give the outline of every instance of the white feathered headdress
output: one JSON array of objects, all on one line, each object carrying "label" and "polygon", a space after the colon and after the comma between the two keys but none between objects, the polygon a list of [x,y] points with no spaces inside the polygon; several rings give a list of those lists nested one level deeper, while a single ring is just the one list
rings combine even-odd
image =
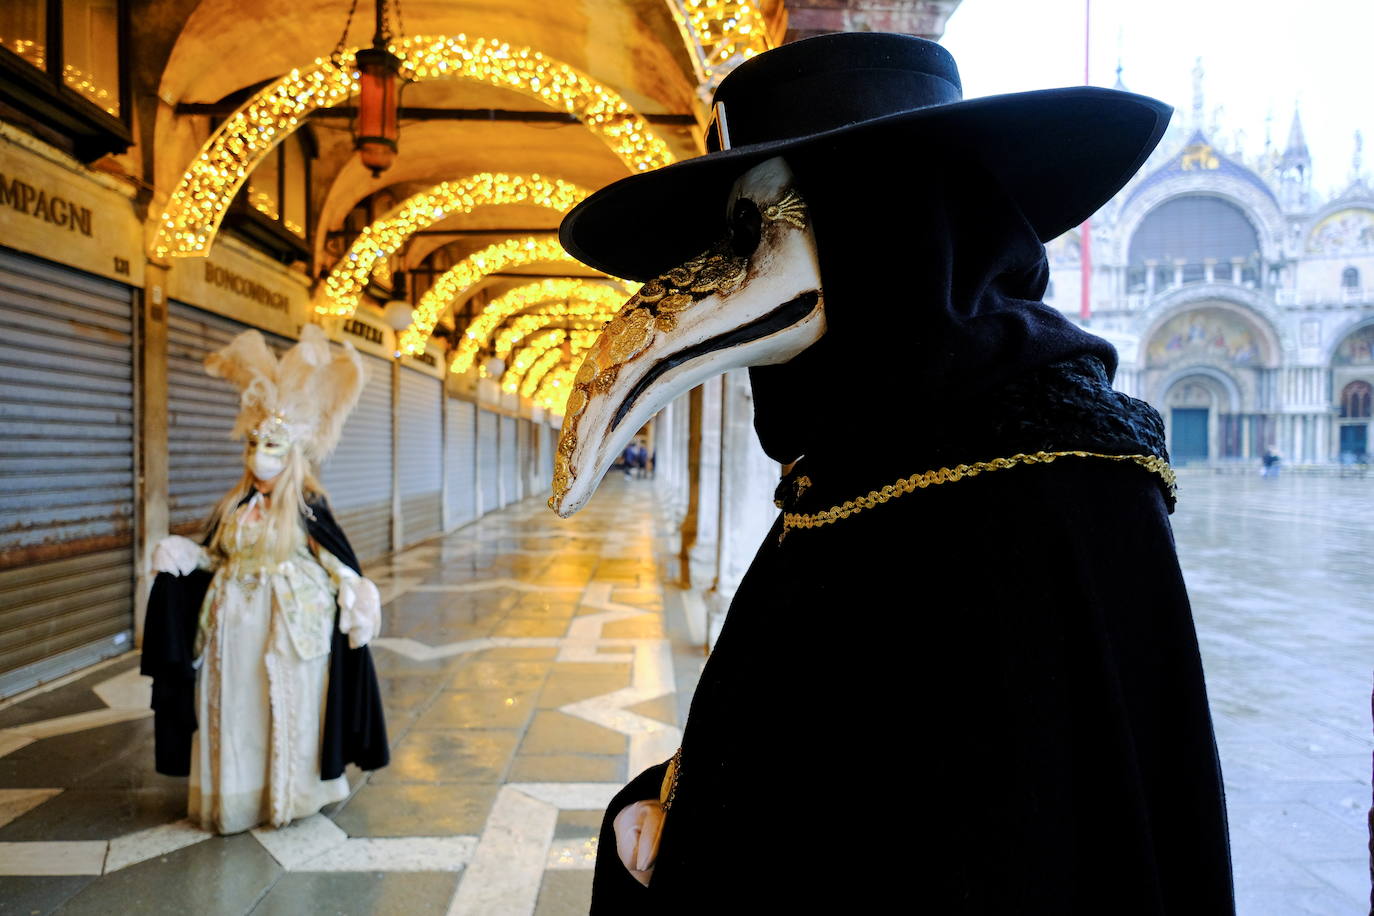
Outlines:
[{"label": "white feathered headdress", "polygon": [[203,361],[208,375],[230,381],[240,389],[240,410],[232,435],[239,439],[268,423],[283,423],[306,456],[317,468],[337,445],[345,419],[357,402],[365,382],[365,370],[361,357],[348,341],[333,349],[324,331],[317,325],[305,324],[299,342],[277,359],[258,330],[245,331]]}]

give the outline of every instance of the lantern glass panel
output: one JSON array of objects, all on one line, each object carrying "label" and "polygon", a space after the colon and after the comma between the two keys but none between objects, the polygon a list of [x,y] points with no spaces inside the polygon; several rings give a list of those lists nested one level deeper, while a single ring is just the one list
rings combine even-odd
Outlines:
[{"label": "lantern glass panel", "polygon": [[307,213],[307,178],[306,157],[302,142],[298,137],[290,137],[283,144],[284,197],[282,211],[283,224],[287,230],[302,238],[306,237]]},{"label": "lantern glass panel", "polygon": [[64,0],[62,11],[63,75],[64,83],[111,115],[119,116],[119,102],[118,7],[117,0]]},{"label": "lantern glass panel", "polygon": [[279,183],[279,153],[274,150],[265,156],[250,176],[248,182],[248,202],[255,209],[274,220],[280,220]]},{"label": "lantern glass panel", "polygon": [[14,53],[33,66],[41,70],[46,68],[47,0],[4,0],[0,5],[0,45]]}]

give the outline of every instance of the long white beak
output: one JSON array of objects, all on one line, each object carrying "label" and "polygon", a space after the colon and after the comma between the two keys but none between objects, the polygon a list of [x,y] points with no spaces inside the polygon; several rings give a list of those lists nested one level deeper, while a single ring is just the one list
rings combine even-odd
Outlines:
[{"label": "long white beak", "polygon": [[760,164],[739,179],[731,196],[728,235],[707,251],[647,284],[621,308],[586,354],[568,399],[556,455],[550,508],[565,518],[584,506],[618,454],[649,419],[680,394],[729,369],[786,362],[819,340],[826,328],[816,247],[804,203],[793,187],[792,174],[781,157]]}]

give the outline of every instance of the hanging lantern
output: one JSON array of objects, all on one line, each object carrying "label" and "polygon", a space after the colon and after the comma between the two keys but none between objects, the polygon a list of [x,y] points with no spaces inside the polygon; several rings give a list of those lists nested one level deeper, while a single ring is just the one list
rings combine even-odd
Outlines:
[{"label": "hanging lantern", "polygon": [[355,129],[355,148],[359,151],[361,163],[376,177],[391,166],[397,153],[399,75],[401,60],[380,44],[374,44],[373,48],[361,50],[356,55],[360,78],[360,91]]}]

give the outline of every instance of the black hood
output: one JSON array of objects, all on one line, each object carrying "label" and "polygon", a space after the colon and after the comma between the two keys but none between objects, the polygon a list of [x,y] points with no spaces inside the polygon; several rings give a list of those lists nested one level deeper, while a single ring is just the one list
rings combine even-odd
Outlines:
[{"label": "black hood", "polygon": [[1118,360],[1111,344],[1081,329],[1041,301],[1050,275],[1044,246],[1013,201],[975,159],[949,150],[881,149],[859,164],[843,148],[819,146],[787,156],[814,221],[829,330],[821,341],[783,366],[752,368],[756,429],[766,453],[785,463],[805,453],[876,447],[920,451],[921,439],[946,418],[964,411],[1010,380],[1038,368],[1082,356],[1096,357],[1111,378]]}]

